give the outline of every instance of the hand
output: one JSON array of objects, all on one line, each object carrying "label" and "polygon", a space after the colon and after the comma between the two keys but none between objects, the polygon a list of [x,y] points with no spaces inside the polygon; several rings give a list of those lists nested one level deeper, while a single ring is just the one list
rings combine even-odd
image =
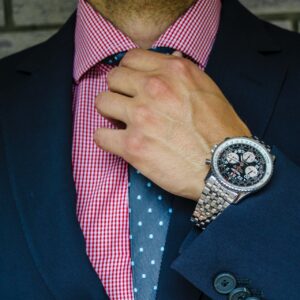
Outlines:
[{"label": "hand", "polygon": [[209,168],[205,163],[205,159],[210,157],[210,150],[213,145],[222,141],[225,137],[242,136],[251,136],[249,129],[238,116],[221,91],[211,78],[190,61],[176,55],[166,55],[140,49],[135,49],[128,52],[122,60],[119,66],[111,70],[108,75],[109,92],[100,93],[96,99],[96,107],[99,113],[105,117],[125,125],[118,129],[100,128],[95,132],[94,139],[97,145],[103,149],[121,157],[160,187],[173,194],[196,201],[199,199],[204,185],[204,180]]}]

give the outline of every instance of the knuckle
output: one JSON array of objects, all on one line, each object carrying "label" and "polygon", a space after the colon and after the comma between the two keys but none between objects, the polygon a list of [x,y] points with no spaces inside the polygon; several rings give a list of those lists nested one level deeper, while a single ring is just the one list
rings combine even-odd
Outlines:
[{"label": "knuckle", "polygon": [[158,76],[150,76],[145,82],[145,89],[149,94],[150,95],[154,97],[161,96],[169,92],[169,88],[165,81],[160,77]]},{"label": "knuckle", "polygon": [[125,140],[125,150],[127,157],[133,158],[137,158],[141,153],[143,149],[144,145],[143,139],[142,135],[135,132],[135,134],[128,135]]},{"label": "knuckle", "polygon": [[133,115],[132,117],[133,119],[133,123],[140,128],[148,121],[152,118],[152,114],[150,110],[144,105],[137,105],[133,111]]},{"label": "knuckle", "polygon": [[182,75],[188,74],[189,69],[187,61],[181,58],[176,58],[171,60],[169,65],[170,71],[171,71],[175,74],[184,74]]}]

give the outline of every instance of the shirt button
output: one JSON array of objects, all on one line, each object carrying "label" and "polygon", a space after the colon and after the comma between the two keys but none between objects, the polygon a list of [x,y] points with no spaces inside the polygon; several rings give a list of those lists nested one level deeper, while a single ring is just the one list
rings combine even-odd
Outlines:
[{"label": "shirt button", "polygon": [[232,274],[228,273],[221,273],[215,278],[214,282],[214,286],[217,292],[221,294],[228,294],[234,290],[236,286],[236,279]]},{"label": "shirt button", "polygon": [[244,300],[250,296],[251,296],[251,294],[249,290],[247,288],[243,287],[239,287],[239,288],[234,289],[229,295],[228,299],[231,300]]}]

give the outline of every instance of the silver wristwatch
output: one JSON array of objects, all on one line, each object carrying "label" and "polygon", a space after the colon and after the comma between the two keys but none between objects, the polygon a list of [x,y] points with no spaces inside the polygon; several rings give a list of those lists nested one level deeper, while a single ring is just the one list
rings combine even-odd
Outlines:
[{"label": "silver wristwatch", "polygon": [[271,148],[265,144],[256,137],[251,138],[247,137],[236,137],[232,138],[227,138],[221,143],[214,146],[211,151],[212,155],[211,159],[205,162],[211,166],[205,181],[205,186],[191,218],[192,223],[204,230],[209,223],[218,217],[229,205],[237,203],[246,196],[264,187],[271,179],[273,172],[275,156],[271,154]]}]

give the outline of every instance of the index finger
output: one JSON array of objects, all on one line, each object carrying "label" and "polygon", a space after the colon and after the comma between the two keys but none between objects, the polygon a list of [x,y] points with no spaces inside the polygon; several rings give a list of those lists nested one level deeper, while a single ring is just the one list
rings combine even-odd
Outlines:
[{"label": "index finger", "polygon": [[121,61],[119,65],[122,66],[133,69],[141,71],[152,71],[156,70],[162,66],[169,58],[170,60],[170,55],[168,55],[148,50],[137,48],[128,51]]}]

